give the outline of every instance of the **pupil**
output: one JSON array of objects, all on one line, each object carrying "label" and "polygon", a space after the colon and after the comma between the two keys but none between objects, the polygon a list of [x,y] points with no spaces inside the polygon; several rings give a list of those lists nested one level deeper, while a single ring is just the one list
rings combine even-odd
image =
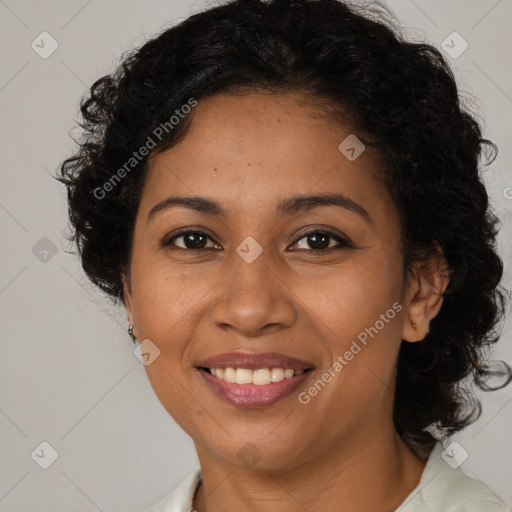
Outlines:
[{"label": "pupil", "polygon": [[[205,243],[205,238],[203,235],[196,233],[188,233],[184,238],[186,247],[189,248],[196,249],[200,249],[204,247]],[[198,239],[202,239],[201,238],[203,239],[198,242]]]},{"label": "pupil", "polygon": [[327,248],[329,244],[329,235],[316,233],[308,236],[308,243],[312,249],[320,249]]}]

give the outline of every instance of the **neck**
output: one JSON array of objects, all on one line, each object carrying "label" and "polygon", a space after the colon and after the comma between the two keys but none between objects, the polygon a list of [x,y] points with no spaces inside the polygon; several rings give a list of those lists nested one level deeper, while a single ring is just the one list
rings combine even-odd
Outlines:
[{"label": "neck", "polygon": [[361,435],[340,447],[320,454],[301,465],[274,471],[259,470],[225,464],[196,446],[201,464],[203,481],[194,499],[193,506],[197,512],[218,512],[228,510],[242,510],[249,512],[276,509],[282,512],[295,512],[301,509],[314,512],[343,508],[344,512],[353,512],[364,510],[394,511],[403,502],[418,483],[426,463],[422,461],[404,444],[393,428],[386,433],[381,430],[379,436]]}]

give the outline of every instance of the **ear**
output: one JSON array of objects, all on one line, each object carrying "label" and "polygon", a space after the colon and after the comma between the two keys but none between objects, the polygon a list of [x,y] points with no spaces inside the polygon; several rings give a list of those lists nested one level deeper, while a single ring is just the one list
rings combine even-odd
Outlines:
[{"label": "ear", "polygon": [[130,276],[125,273],[122,274],[123,292],[123,303],[125,307],[127,314],[129,324],[135,324],[135,318],[133,302],[133,298],[131,288],[131,283]]},{"label": "ear", "polygon": [[409,342],[415,342],[423,340],[428,333],[430,321],[438,315],[442,305],[445,291],[449,283],[450,277],[450,269],[438,244],[436,253],[425,263],[416,266],[407,281],[408,285],[404,302],[404,322],[402,334],[402,339]]}]

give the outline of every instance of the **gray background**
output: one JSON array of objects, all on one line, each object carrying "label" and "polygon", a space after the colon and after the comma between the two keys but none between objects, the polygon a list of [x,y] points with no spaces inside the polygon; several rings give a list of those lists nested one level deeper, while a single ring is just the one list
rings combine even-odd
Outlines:
[{"label": "gray background", "polygon": [[[60,162],[75,150],[67,132],[75,125],[80,97],[96,79],[112,70],[120,54],[208,4],[203,1],[161,0],[69,1],[0,0],[0,37],[2,45],[0,97],[2,156],[0,200],[0,227],[2,239],[2,263],[0,273],[0,323],[2,330],[0,369],[0,511],[140,511],[162,499],[197,463],[193,444],[168,415],[154,395],[141,364],[133,355],[133,346],[127,334],[125,310],[115,310],[84,277],[76,257],[66,254],[67,205],[63,187],[51,177]],[[499,146],[499,156],[485,176],[494,207],[504,223],[499,246],[506,265],[505,285],[512,289],[512,189],[510,119],[512,114],[511,51],[512,0],[413,0],[392,0],[388,3],[413,37],[439,46],[455,30],[470,44],[467,50],[457,58],[450,57],[461,90],[484,123],[485,134]],[[512,444],[512,387],[484,396],[484,411],[480,420],[456,438],[469,455],[462,467],[470,475],[483,480],[512,506]],[[30,45],[46,30],[60,45],[51,56],[44,60]],[[46,440],[59,454],[49,469],[42,469],[31,455]],[[512,362],[511,318],[495,354]]]}]

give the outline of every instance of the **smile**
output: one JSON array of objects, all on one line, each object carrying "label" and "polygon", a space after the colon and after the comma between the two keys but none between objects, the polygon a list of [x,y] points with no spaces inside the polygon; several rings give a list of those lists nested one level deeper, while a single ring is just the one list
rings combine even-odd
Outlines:
[{"label": "smile", "polygon": [[255,354],[243,353],[232,353],[218,355],[203,361],[196,367],[207,386],[219,396],[236,407],[262,407],[276,403],[292,394],[304,380],[308,378],[314,368],[312,364],[298,359],[274,353]]}]

